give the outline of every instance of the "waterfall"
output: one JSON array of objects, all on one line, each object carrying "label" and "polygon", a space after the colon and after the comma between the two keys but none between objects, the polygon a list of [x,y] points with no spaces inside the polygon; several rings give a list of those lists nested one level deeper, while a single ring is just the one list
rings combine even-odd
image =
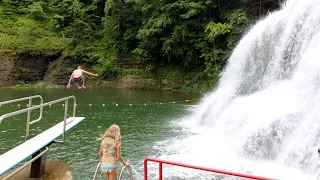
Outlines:
[{"label": "waterfall", "polygon": [[[267,177],[293,180],[316,179],[320,171],[320,158],[317,153],[317,149],[320,148],[320,0],[288,0],[279,11],[271,13],[252,27],[236,46],[221,77],[217,88],[205,97],[191,116],[186,117],[182,124],[191,121],[192,127],[188,137],[174,141],[169,149],[178,149],[182,152],[163,155],[163,158],[176,160],[219,169],[225,169],[233,171],[250,173]],[[208,180],[213,176],[207,175]]]}]

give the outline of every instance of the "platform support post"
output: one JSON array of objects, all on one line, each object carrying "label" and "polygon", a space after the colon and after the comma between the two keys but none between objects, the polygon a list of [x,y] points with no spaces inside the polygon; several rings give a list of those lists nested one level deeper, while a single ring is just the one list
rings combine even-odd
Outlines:
[{"label": "platform support post", "polygon": [[[42,177],[40,176],[43,176],[45,172],[46,157],[46,153],[45,153],[37,159],[33,162],[32,162],[31,166],[30,177],[32,179],[38,179]],[[36,157],[38,155],[46,149],[44,148],[43,148],[32,155],[32,158]]]}]

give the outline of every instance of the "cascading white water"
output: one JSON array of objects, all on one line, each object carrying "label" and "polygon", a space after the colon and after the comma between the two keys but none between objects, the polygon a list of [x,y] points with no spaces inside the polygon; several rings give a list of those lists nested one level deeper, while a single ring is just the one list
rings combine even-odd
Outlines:
[{"label": "cascading white water", "polygon": [[[193,114],[177,126],[187,123],[190,128],[185,131],[190,134],[179,140],[174,139],[159,143],[159,149],[164,148],[162,158],[197,165],[240,172],[252,173],[256,175],[282,179],[298,180],[315,179],[320,172],[319,166],[320,158],[316,152],[320,144],[320,0],[288,0],[283,6],[281,10],[273,13],[255,25],[238,44],[229,60],[228,65],[221,77],[218,87],[202,101]],[[215,179],[211,174],[193,179]],[[192,173],[179,174],[187,179],[193,176]]]}]

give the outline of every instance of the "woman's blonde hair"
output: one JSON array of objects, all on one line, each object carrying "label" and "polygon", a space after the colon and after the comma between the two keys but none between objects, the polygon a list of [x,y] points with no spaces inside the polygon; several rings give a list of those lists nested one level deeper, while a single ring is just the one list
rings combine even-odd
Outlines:
[{"label": "woman's blonde hair", "polygon": [[110,148],[113,148],[115,146],[120,146],[121,140],[120,129],[118,125],[117,125],[114,124],[109,127],[101,138],[102,144],[105,144],[113,147]]}]

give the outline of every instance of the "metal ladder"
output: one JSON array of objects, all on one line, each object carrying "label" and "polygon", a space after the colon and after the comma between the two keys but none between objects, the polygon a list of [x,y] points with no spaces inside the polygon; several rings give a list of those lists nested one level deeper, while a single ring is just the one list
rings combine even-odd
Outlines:
[{"label": "metal ladder", "polygon": [[[125,169],[127,168],[129,169],[130,179],[131,180],[133,180],[133,175],[131,166],[123,166],[121,169],[120,173],[118,177],[118,180],[121,180],[122,179],[122,175]],[[101,164],[101,162],[99,162],[96,168],[95,173],[93,179],[94,180],[96,179],[97,173]]]}]

